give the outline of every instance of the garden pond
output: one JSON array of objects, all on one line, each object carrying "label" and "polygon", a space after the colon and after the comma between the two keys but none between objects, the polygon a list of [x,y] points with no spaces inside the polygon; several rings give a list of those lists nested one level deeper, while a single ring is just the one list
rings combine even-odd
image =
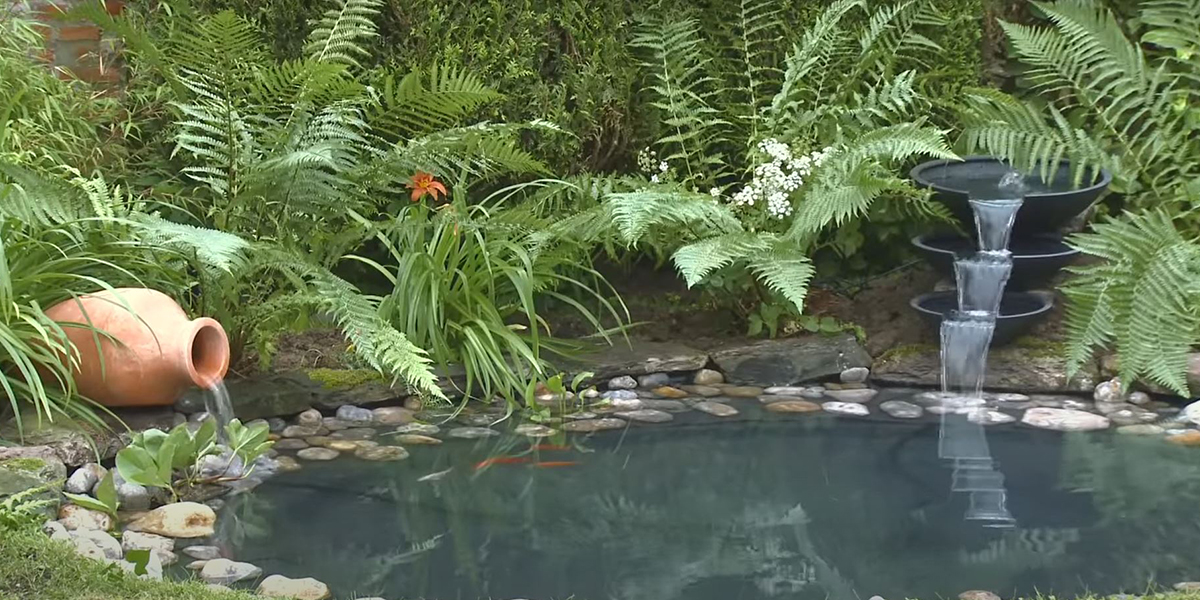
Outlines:
[{"label": "garden pond", "polygon": [[[1036,594],[1133,593],[1199,576],[1200,521],[1195,518],[1200,480],[1194,449],[1164,442],[1162,435],[1135,435],[1137,427],[1085,432],[1048,431],[1017,423],[983,426],[954,414],[895,419],[874,408],[877,402],[912,398],[914,391],[884,389],[866,416],[767,411],[758,399],[723,399],[739,413],[722,418],[692,410],[676,413],[668,424],[631,423],[617,430],[539,438],[518,434],[508,420],[492,426],[500,434],[460,440],[443,424],[444,445],[409,445],[406,461],[376,462],[351,458],[303,462],[303,468],[271,478],[250,494],[231,496],[221,512],[216,540],[227,555],[291,577],[312,576],[330,585],[337,597],[654,599],[893,598],[953,597],[966,590],[986,590],[1008,597]],[[966,439],[985,455],[963,458],[952,438]]]}]

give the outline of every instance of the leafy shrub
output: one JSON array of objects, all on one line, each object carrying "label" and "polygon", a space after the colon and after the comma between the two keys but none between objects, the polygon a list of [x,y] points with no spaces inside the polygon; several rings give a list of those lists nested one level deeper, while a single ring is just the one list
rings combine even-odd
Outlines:
[{"label": "leafy shrub", "polygon": [[[119,451],[116,458],[116,469],[126,481],[145,486],[169,490],[175,498],[181,486],[189,487],[201,482],[199,464],[204,457],[223,452],[218,442],[218,426],[214,420],[207,418],[195,432],[191,431],[187,424],[181,424],[167,433],[157,429],[150,429],[135,435],[129,446]],[[247,427],[235,418],[225,426],[224,437],[227,441],[229,458],[237,457],[247,469],[252,469],[253,461],[265,453],[274,445],[268,438],[268,426],[263,422]]]},{"label": "leafy shrub", "polygon": [[1098,349],[1111,347],[1117,352],[1122,382],[1128,385],[1142,376],[1186,396],[1187,353],[1200,339],[1200,300],[1195,285],[1200,247],[1195,238],[1200,229],[1195,210],[1200,201],[1200,3],[1195,0],[1152,0],[1142,3],[1136,25],[1141,40],[1129,37],[1109,10],[1079,0],[1036,4],[1053,26],[1043,27],[1002,24],[1018,55],[1030,68],[1026,76],[1039,96],[1026,102],[994,91],[976,91],[968,98],[966,142],[1034,171],[1070,158],[1078,181],[1097,166],[1110,170],[1122,205],[1131,211],[1094,227],[1094,232],[1073,237],[1071,244],[1100,261],[1073,270],[1078,275],[1063,288],[1068,298],[1069,367],[1075,371]]}]

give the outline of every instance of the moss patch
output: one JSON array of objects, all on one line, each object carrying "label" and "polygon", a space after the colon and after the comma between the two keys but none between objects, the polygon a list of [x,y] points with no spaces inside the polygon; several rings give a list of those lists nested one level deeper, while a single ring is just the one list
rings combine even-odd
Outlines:
[{"label": "moss patch", "polygon": [[325,389],[336,390],[343,390],[353,388],[370,383],[383,383],[383,378],[378,372],[367,370],[349,370],[322,368],[307,370],[306,375],[312,380],[321,384]]},{"label": "moss patch", "polygon": [[1054,340],[1047,340],[1041,337],[1029,336],[1022,336],[1014,341],[1010,347],[1017,350],[1021,355],[1033,358],[1052,358],[1065,359],[1067,355],[1067,345],[1064,341]]},{"label": "moss patch", "polygon": [[933,352],[939,352],[938,347],[931,344],[916,343],[897,346],[889,349],[882,354],[876,359],[880,362],[902,359],[911,356]]},{"label": "moss patch", "polygon": [[44,460],[37,458],[13,458],[0,461],[0,468],[12,471],[20,471],[33,474],[37,474],[48,465]]},{"label": "moss patch", "polygon": [[0,531],[0,539],[5,540],[0,546],[0,599],[39,600],[252,600],[259,597],[240,592],[232,593],[213,590],[198,582],[174,583],[144,581],[125,574],[116,567],[80,557],[65,543],[53,541],[36,530],[25,529],[16,531]]}]

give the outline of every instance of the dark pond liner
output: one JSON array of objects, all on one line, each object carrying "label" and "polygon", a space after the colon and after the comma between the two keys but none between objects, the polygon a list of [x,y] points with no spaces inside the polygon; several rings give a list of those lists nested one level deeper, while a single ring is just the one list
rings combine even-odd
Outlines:
[{"label": "dark pond liner", "polygon": [[[1014,235],[1057,231],[1092,205],[1111,182],[1111,173],[1101,170],[1099,178],[1083,177],[1084,186],[1077,188],[1072,184],[1072,174],[1069,161],[1060,161],[1049,182],[1042,182],[1039,171],[1025,177],[1029,191],[1015,221]],[[918,186],[934,190],[933,198],[947,207],[966,231],[975,231],[973,211],[968,203],[971,192],[982,197],[999,195],[995,189],[1001,177],[1011,169],[1008,164],[994,157],[982,156],[970,156],[961,161],[936,160],[920,164],[910,171],[910,177]]]},{"label": "dark pond liner", "polygon": [[[1038,234],[1016,238],[1010,241],[1009,248],[1012,254],[1013,268],[1006,288],[1013,291],[1027,290],[1043,285],[1064,267],[1072,263],[1080,253],[1063,242],[1060,236],[1052,234]],[[950,234],[928,234],[912,238],[912,243],[922,257],[942,275],[954,278],[953,264],[956,259],[970,256],[977,251],[976,242],[972,239]]]},{"label": "dark pond liner", "polygon": [[[1027,291],[1025,292],[1006,292],[1001,299],[1000,314],[997,319],[991,345],[1001,346],[1014,340],[1047,315],[1054,305],[1054,293],[1046,291]],[[909,304],[919,312],[924,320],[936,329],[940,328],[941,321],[957,309],[957,290],[926,293],[912,299]]]}]

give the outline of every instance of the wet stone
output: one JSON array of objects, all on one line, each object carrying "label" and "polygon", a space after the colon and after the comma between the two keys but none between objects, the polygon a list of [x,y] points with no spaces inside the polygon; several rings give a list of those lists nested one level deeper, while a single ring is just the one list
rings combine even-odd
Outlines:
[{"label": "wet stone", "polygon": [[1107,416],[1115,425],[1132,425],[1150,423],[1157,421],[1161,417],[1157,413],[1139,408],[1138,406],[1130,409],[1123,409],[1107,414]]},{"label": "wet stone", "polygon": [[1130,403],[1139,406],[1144,406],[1148,404],[1152,401],[1151,397],[1146,392],[1140,391],[1134,391],[1129,394],[1127,400]]},{"label": "wet stone", "polygon": [[797,397],[801,396],[808,387],[794,386],[773,386],[764,388],[763,393],[769,396],[784,396]]},{"label": "wet stone", "polygon": [[632,421],[651,423],[662,423],[670,421],[674,419],[672,415],[666,412],[660,410],[646,409],[640,410],[616,412],[615,416]]},{"label": "wet stone", "polygon": [[822,404],[822,409],[827,412],[845,416],[867,416],[870,410],[862,404],[858,403],[850,402],[833,401]]},{"label": "wet stone", "polygon": [[783,395],[765,394],[757,398],[761,404],[768,405],[774,403],[785,401],[792,401],[803,400],[803,398],[798,395]]},{"label": "wet stone", "polygon": [[384,425],[398,425],[411,422],[415,418],[413,411],[402,407],[391,406],[376,408],[371,411],[374,418],[374,422]]},{"label": "wet stone", "polygon": [[304,438],[321,435],[326,432],[322,426],[306,426],[294,425],[284,428],[281,434],[284,438]]},{"label": "wet stone", "polygon": [[376,437],[378,433],[377,430],[370,428],[356,428],[352,429],[348,429],[331,433],[329,437],[338,440],[366,440]]},{"label": "wet stone", "polygon": [[272,417],[267,419],[268,429],[270,433],[279,433],[287,426],[287,422],[283,419],[278,417]]},{"label": "wet stone", "polygon": [[925,412],[919,405],[899,400],[889,400],[881,403],[879,407],[884,413],[894,418],[903,419],[915,419],[921,417]]},{"label": "wet stone", "polygon": [[354,455],[359,459],[371,461],[396,461],[403,460],[409,457],[409,453],[405,448],[398,446],[380,446],[376,447],[362,447],[355,451]]},{"label": "wet stone", "polygon": [[694,396],[707,397],[713,397],[721,395],[722,391],[718,388],[708,385],[685,385],[680,388]]},{"label": "wet stone", "polygon": [[208,561],[200,572],[200,577],[204,582],[226,585],[240,581],[257,578],[262,574],[262,569],[249,563],[237,562],[221,558]]},{"label": "wet stone", "polygon": [[425,435],[419,434],[399,434],[394,438],[397,443],[404,445],[439,445],[444,442],[440,439]]},{"label": "wet stone", "polygon": [[609,380],[608,387],[611,390],[624,390],[636,388],[638,383],[633,377],[624,374],[623,376],[615,377]]},{"label": "wet stone", "polygon": [[333,438],[328,436],[311,436],[313,437],[304,438],[304,440],[308,445],[313,446],[323,446],[333,440]]},{"label": "wet stone", "polygon": [[350,440],[332,439],[323,447],[340,452],[354,452],[358,447],[358,442]]},{"label": "wet stone", "polygon": [[339,431],[359,426],[362,424],[334,417],[327,417],[323,419],[323,423],[324,428],[330,431]]},{"label": "wet stone", "polygon": [[181,552],[185,555],[194,559],[201,560],[209,560],[221,558],[222,554],[219,547],[210,545],[196,545],[183,548]]},{"label": "wet stone", "polygon": [[588,411],[581,411],[576,413],[566,414],[563,418],[569,421],[588,420],[596,419],[600,416],[594,412]]},{"label": "wet stone", "polygon": [[539,438],[549,437],[558,433],[557,430],[545,425],[530,423],[524,423],[514,428],[514,433],[528,437]]},{"label": "wet stone", "polygon": [[413,434],[430,436],[439,433],[440,429],[437,425],[418,423],[409,423],[399,427],[393,432],[399,434]]},{"label": "wet stone", "polygon": [[1134,424],[1120,426],[1116,428],[1116,433],[1127,435],[1161,435],[1166,433],[1166,429],[1162,426],[1151,424]]},{"label": "wet stone", "polygon": [[765,406],[767,411],[775,413],[788,413],[793,414],[818,412],[822,410],[822,406],[811,401],[800,399],[789,399],[770,403]]},{"label": "wet stone", "polygon": [[763,394],[764,388],[752,386],[728,386],[723,389],[723,394],[730,397],[739,398],[755,398]]},{"label": "wet stone", "polygon": [[670,386],[663,386],[653,389],[653,391],[656,395],[662,398],[675,399],[685,398],[689,395],[686,391]]},{"label": "wet stone", "polygon": [[464,425],[471,427],[489,427],[499,420],[497,417],[487,414],[465,414],[460,416],[455,420]]},{"label": "wet stone", "polygon": [[1093,392],[1093,398],[1098,403],[1118,403],[1124,400],[1121,390],[1121,384],[1118,378],[1111,379],[1113,380],[1103,382],[1097,385]]},{"label": "wet stone", "polygon": [[1035,427],[1060,431],[1088,431],[1108,428],[1110,424],[1109,419],[1099,415],[1076,410],[1040,407],[1027,410],[1022,419],[1023,423]]},{"label": "wet stone", "polygon": [[669,374],[660,372],[643,375],[638,377],[638,386],[642,388],[649,389],[668,385],[670,382]]},{"label": "wet stone", "polygon": [[291,451],[300,450],[309,447],[308,443],[302,439],[295,438],[281,439],[275,443],[274,448],[280,450]]},{"label": "wet stone", "polygon": [[702,401],[697,403],[693,406],[696,410],[711,415],[719,417],[728,417],[737,415],[739,411],[733,407],[723,403],[708,401]]},{"label": "wet stone", "polygon": [[614,400],[622,399],[623,400],[634,400],[638,399],[638,395],[636,391],[628,389],[614,389],[603,392],[600,396],[601,399]]},{"label": "wet stone", "polygon": [[1096,402],[1095,407],[1096,411],[1104,415],[1108,415],[1119,411],[1137,409],[1137,407],[1131,404],[1123,402],[1107,403],[1109,402]]},{"label": "wet stone", "polygon": [[343,405],[338,407],[335,416],[339,419],[353,423],[359,424],[370,423],[374,422],[374,415],[371,410],[352,405]]},{"label": "wet stone", "polygon": [[450,430],[448,434],[450,437],[460,439],[478,439],[501,435],[498,431],[489,428],[481,427],[458,427]]},{"label": "wet stone", "polygon": [[865,367],[853,367],[844,370],[840,373],[839,378],[842,383],[862,383],[866,381],[870,374],[870,370]]},{"label": "wet stone", "polygon": [[85,494],[90,493],[97,484],[107,474],[107,469],[95,463],[87,463],[74,471],[67,480],[64,486],[64,491],[76,494]]},{"label": "wet stone", "polygon": [[722,383],[724,382],[724,375],[718,371],[710,369],[700,369],[693,377],[693,383],[697,385],[701,385],[705,386]]},{"label": "wet stone", "polygon": [[281,456],[276,459],[276,463],[279,471],[284,472],[290,472],[299,470],[302,468],[299,462],[294,458],[290,456]]},{"label": "wet stone", "polygon": [[296,417],[295,422],[297,425],[309,427],[317,427],[322,425],[324,417],[317,409],[309,409],[302,412]]},{"label": "wet stone", "polygon": [[340,454],[338,451],[322,447],[312,447],[298,451],[297,456],[302,459],[313,461],[326,461],[336,459]]},{"label": "wet stone", "polygon": [[579,433],[588,433],[609,430],[624,429],[628,423],[620,419],[610,418],[601,418],[598,419],[573,421],[563,424],[564,431]]},{"label": "wet stone", "polygon": [[978,408],[970,411],[967,415],[969,422],[987,426],[1011,423],[1016,421],[1016,417],[997,410],[984,408]]},{"label": "wet stone", "polygon": [[668,412],[685,412],[690,409],[687,404],[678,400],[642,400],[643,408]]},{"label": "wet stone", "polygon": [[855,403],[864,403],[870,401],[878,394],[878,390],[868,389],[854,389],[832,390],[827,389],[824,395],[840,402]]},{"label": "wet stone", "polygon": [[823,386],[829,390],[854,390],[867,389],[868,387],[866,383],[827,383]]},{"label": "wet stone", "polygon": [[615,411],[622,410],[638,410],[644,407],[644,401],[641,399],[624,399],[618,398],[616,399],[611,399],[608,404],[608,407]]},{"label": "wet stone", "polygon": [[954,397],[955,394],[947,392],[922,392],[911,397],[911,400],[924,406],[930,406],[940,404],[943,400]]}]

